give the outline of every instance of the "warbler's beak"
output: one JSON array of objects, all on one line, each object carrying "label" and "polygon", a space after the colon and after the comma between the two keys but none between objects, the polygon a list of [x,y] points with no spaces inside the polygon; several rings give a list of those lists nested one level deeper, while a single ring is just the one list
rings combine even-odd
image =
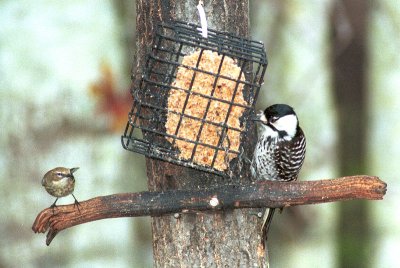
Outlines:
[{"label": "warbler's beak", "polygon": [[80,168],[78,167],[74,167],[76,168],[71,168],[70,171],[71,175],[72,174]]}]

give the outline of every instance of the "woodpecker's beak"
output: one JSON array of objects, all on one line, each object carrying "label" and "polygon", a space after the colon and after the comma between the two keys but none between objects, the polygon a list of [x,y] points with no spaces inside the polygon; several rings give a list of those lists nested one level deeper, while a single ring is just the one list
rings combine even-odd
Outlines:
[{"label": "woodpecker's beak", "polygon": [[261,122],[261,113],[257,113],[259,114],[254,115],[253,114],[250,118],[251,121]]},{"label": "woodpecker's beak", "polygon": [[76,168],[71,168],[70,171],[71,175],[72,174],[80,168],[78,167],[74,167]]},{"label": "woodpecker's beak", "polygon": [[267,121],[262,111],[261,111],[257,114],[252,116],[250,119],[252,121],[264,123],[264,124],[268,122]]},{"label": "woodpecker's beak", "polygon": [[255,117],[251,117],[250,120],[256,122],[262,122],[262,120],[257,116],[253,116]]}]

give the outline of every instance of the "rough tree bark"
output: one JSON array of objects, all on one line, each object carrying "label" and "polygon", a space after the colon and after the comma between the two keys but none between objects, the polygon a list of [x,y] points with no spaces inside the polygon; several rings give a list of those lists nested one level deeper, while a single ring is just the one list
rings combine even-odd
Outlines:
[{"label": "rough tree bark", "polygon": [[[257,210],[251,209],[241,209],[208,213],[186,214],[177,219],[172,216],[153,217],[152,223],[154,264],[157,267],[182,267],[217,266],[236,267],[265,266],[265,258],[264,253],[258,250],[259,242],[260,219],[255,216]],[[176,19],[191,22],[198,22],[198,16],[196,6],[199,1],[169,0],[137,0],[137,49],[136,66],[138,71],[143,66],[145,53],[152,44],[153,31],[158,22]],[[159,191],[175,189],[206,188],[228,183],[229,180],[213,175],[151,159],[146,159],[149,191]],[[225,1],[215,0],[213,1],[205,1],[205,8],[209,27],[222,31],[228,31],[247,38],[249,31],[249,1],[235,0]],[[249,135],[245,152],[249,155],[249,150],[255,145],[250,141],[255,141],[255,132],[253,128],[252,135]],[[243,183],[250,178],[247,166],[242,175]]]}]

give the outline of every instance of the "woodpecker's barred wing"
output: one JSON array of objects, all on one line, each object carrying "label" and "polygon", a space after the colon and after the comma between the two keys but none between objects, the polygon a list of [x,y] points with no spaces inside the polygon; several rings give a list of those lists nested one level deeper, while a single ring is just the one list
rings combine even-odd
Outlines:
[{"label": "woodpecker's barred wing", "polygon": [[281,147],[274,152],[275,158],[280,180],[285,181],[289,181],[296,180],[297,178],[305,158],[306,145],[306,141],[305,136],[300,126],[294,138],[290,141],[286,141],[282,142],[277,146]]},{"label": "woodpecker's barred wing", "polygon": [[254,179],[261,180],[276,180],[278,177],[278,173],[275,164],[275,157],[274,152],[276,149],[276,140],[269,137],[261,137],[259,141],[256,146],[251,166],[251,172]]}]

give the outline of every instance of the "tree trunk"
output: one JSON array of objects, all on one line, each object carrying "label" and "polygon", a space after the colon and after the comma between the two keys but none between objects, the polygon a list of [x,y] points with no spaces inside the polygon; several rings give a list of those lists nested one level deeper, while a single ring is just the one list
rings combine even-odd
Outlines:
[{"label": "tree trunk", "polygon": [[[333,75],[339,119],[339,164],[340,174],[349,174],[366,173],[366,141],[367,127],[366,98],[367,86],[365,82],[367,62],[366,57],[366,35],[368,12],[368,1],[339,1],[333,18],[336,25],[342,24],[350,28],[351,33],[347,37],[338,31],[334,32],[336,36],[334,46]],[[338,244],[339,267],[370,267],[369,257],[372,251],[370,244],[370,228],[368,214],[368,204],[364,201],[345,203],[339,203]],[[355,217],[358,221],[352,221]]]},{"label": "tree trunk", "polygon": [[[252,266],[265,267],[265,253],[259,249],[259,238],[261,221],[255,214],[259,211],[252,209],[244,209],[240,210],[218,211],[210,213],[181,214],[177,219],[172,215],[152,218],[154,266],[159,267],[208,267],[212,266],[221,267],[248,267]],[[197,23],[199,19],[196,7],[198,1],[169,0],[165,1],[157,0],[137,0],[137,47],[136,68],[139,72],[144,65],[145,55],[152,43],[153,32],[158,22],[173,19]],[[232,182],[228,179],[161,161],[151,159],[147,159],[148,188],[152,191],[158,191],[176,189],[206,188]],[[205,9],[209,27],[217,30],[231,32],[241,36],[247,37],[249,32],[249,1],[235,0],[229,1],[205,1]],[[245,150],[246,155],[250,155],[256,139],[253,127],[252,135],[248,135],[248,141],[244,141],[247,146]],[[241,182],[247,182],[250,178],[247,165],[241,175]]]}]

